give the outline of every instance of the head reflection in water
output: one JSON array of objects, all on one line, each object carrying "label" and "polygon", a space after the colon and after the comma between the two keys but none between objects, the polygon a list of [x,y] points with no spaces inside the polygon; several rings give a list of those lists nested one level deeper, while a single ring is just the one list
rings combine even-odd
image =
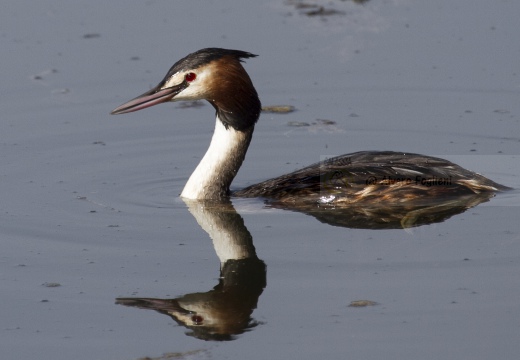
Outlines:
[{"label": "head reflection in water", "polygon": [[266,285],[266,264],[257,257],[251,234],[247,229],[242,218],[235,210],[230,202],[186,201],[188,208],[199,224],[209,235],[213,242],[214,249],[221,262],[219,282],[214,288],[206,292],[191,293],[174,299],[140,298],[119,298],[115,300],[117,304],[144,309],[151,309],[171,317],[179,324],[191,330],[186,334],[203,340],[211,340],[220,341],[233,340],[238,335],[259,324],[251,316]]},{"label": "head reflection in water", "polygon": [[150,309],[169,316],[179,324],[191,330],[186,334],[203,340],[225,341],[232,340],[238,335],[259,324],[252,319],[251,315],[257,305],[258,299],[266,284],[266,268],[264,262],[256,258],[241,260],[229,260],[223,266],[219,283],[211,290],[207,292],[192,293],[173,299],[137,298],[118,298],[116,302],[118,304],[144,309]]}]

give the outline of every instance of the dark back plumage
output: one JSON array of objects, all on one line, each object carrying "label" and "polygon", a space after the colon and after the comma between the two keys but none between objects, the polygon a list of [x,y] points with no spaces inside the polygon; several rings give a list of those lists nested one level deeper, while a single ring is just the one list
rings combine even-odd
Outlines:
[{"label": "dark back plumage", "polygon": [[331,158],[282,176],[259,183],[238,191],[232,195],[239,197],[263,197],[277,202],[292,203],[307,202],[334,205],[342,205],[361,203],[365,205],[388,203],[399,204],[418,202],[427,202],[431,199],[484,192],[507,191],[506,187],[444,159],[411,153],[404,153],[387,151],[381,152],[364,151]]}]

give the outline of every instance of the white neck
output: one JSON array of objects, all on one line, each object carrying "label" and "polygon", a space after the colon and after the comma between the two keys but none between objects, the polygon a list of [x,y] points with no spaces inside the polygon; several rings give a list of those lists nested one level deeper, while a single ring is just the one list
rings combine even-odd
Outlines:
[{"label": "white neck", "polygon": [[217,116],[216,121],[215,130],[209,148],[195,170],[190,177],[181,194],[181,197],[189,199],[221,199],[229,195],[229,186],[236,175],[244,159],[254,130],[254,126],[245,131],[238,131],[230,127],[226,128]]}]

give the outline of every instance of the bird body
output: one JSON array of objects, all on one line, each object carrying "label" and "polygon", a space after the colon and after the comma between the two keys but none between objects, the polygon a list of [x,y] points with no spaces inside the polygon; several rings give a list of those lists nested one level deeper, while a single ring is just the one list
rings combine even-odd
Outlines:
[{"label": "bird body", "polygon": [[189,199],[223,199],[230,196],[245,197],[258,197],[281,203],[301,202],[342,206],[367,203],[376,204],[380,202],[402,203],[446,196],[464,195],[470,193],[493,192],[509,189],[482,176],[443,159],[423,155],[398,152],[381,152],[367,151],[339,156],[231,193],[230,186],[245,158],[255,126],[261,111],[261,104],[251,79],[241,64],[242,60],[257,56],[247,52],[215,48],[208,48],[194,52],[175,63],[164,78],[156,87],[113,110],[111,114],[121,114],[136,111],[162,102],[205,99],[216,109],[215,130],[208,150],[190,177],[180,196]]}]

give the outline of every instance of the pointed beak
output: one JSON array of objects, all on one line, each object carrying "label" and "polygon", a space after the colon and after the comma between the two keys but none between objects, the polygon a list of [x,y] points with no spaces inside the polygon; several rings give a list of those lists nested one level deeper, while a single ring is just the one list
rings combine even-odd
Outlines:
[{"label": "pointed beak", "polygon": [[188,86],[188,82],[184,81],[178,85],[166,88],[162,88],[163,82],[154,88],[147,92],[121,105],[112,111],[110,114],[114,115],[127,113],[137,111],[161,103],[165,102],[172,101],[177,94],[178,94]]}]

